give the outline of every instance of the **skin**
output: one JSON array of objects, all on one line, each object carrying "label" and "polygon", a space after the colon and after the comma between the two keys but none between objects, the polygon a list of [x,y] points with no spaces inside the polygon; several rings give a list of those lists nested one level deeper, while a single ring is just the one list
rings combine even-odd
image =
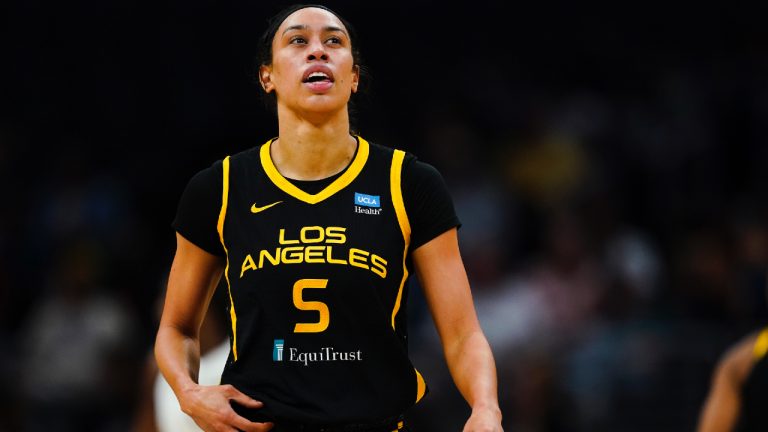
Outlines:
[{"label": "skin", "polygon": [[739,418],[741,402],[741,389],[754,364],[753,348],[759,333],[753,333],[741,340],[728,351],[719,362],[713,375],[710,391],[699,418],[698,432],[729,432],[733,430]]},{"label": "skin", "polygon": [[[274,38],[272,64],[260,67],[259,76],[265,92],[276,92],[279,124],[279,137],[271,146],[271,157],[278,170],[284,177],[303,180],[321,179],[340,172],[349,164],[356,149],[356,140],[350,135],[347,104],[359,81],[359,68],[354,64],[350,40],[342,24],[333,14],[319,8],[306,8],[291,14],[281,25]],[[181,408],[205,431],[266,431],[274,425],[267,423],[254,423],[237,415],[229,405],[230,400],[255,409],[263,405],[230,386],[199,386],[196,379],[199,366],[199,328],[211,297],[224,268],[224,261],[201,249],[177,234],[177,251],[171,268],[165,306],[155,347],[158,366],[178,397]],[[477,320],[467,277],[459,251],[456,230],[451,229],[412,252],[413,261],[442,341],[446,360],[456,385],[472,408],[472,413],[463,431],[501,431],[501,413],[498,406],[495,365],[490,348]],[[307,68],[321,63],[331,70],[335,82],[326,91],[314,91],[301,81]]]},{"label": "skin", "polygon": [[488,343],[480,327],[475,311],[468,280],[459,250],[456,228],[440,235],[412,252],[413,263],[422,286],[434,321],[442,342],[445,358],[454,381],[463,396],[472,408],[472,413],[463,430],[467,432],[473,431],[502,431],[501,422],[501,412],[498,405],[495,363]]},{"label": "skin", "polygon": [[[357,91],[359,79],[359,69],[354,63],[351,48],[351,41],[340,21],[332,14],[322,9],[306,8],[298,11],[286,18],[277,31],[272,46],[273,51],[272,64],[260,67],[259,76],[265,92],[277,92],[277,110],[279,122],[279,138],[271,146],[273,162],[284,177],[300,180],[313,180],[325,178],[343,170],[351,160],[356,148],[356,141],[349,133],[349,116],[347,105],[351,94]],[[306,69],[319,63],[330,69],[334,78],[334,83],[330,90],[321,93],[313,92],[301,81]]]}]

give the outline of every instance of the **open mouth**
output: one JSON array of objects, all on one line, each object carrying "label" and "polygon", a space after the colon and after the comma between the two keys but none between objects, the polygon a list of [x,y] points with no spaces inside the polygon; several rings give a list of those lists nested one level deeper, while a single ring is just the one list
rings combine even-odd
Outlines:
[{"label": "open mouth", "polygon": [[323,72],[311,72],[308,76],[302,81],[306,83],[329,82],[333,82],[333,79],[327,74]]},{"label": "open mouth", "polygon": [[332,71],[327,65],[320,64],[316,64],[307,68],[302,77],[302,83],[310,85],[316,91],[326,90],[330,88],[334,82],[334,77]]}]

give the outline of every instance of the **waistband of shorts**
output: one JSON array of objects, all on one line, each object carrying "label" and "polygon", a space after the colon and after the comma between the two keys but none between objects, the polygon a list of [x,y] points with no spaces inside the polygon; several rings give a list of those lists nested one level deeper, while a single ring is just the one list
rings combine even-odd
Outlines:
[{"label": "waistband of shorts", "polygon": [[297,423],[289,421],[279,420],[275,421],[274,432],[396,432],[402,430],[404,426],[404,416],[400,415],[379,421],[367,423],[354,423],[331,425],[324,425]]}]

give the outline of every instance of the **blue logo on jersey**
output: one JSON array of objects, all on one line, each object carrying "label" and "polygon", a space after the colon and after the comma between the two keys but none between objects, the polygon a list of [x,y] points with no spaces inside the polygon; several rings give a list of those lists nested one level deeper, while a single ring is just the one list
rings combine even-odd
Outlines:
[{"label": "blue logo on jersey", "polygon": [[275,339],[274,341],[273,352],[273,361],[283,361],[284,340],[280,339]]},{"label": "blue logo on jersey", "polygon": [[357,193],[356,191],[355,196],[355,204],[357,205],[374,208],[380,208],[380,196],[369,195],[365,194]]}]

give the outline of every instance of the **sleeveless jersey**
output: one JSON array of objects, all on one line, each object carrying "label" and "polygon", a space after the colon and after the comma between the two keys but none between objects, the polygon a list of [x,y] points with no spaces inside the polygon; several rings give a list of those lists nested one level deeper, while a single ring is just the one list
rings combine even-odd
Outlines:
[{"label": "sleeveless jersey", "polygon": [[400,183],[404,152],[372,144],[357,136],[359,149],[347,169],[321,192],[309,195],[278,173],[270,157],[270,143],[223,159],[222,204],[217,227],[226,256],[225,276],[229,292],[231,327],[231,351],[221,379],[265,404],[263,409],[247,413],[246,417],[328,424],[372,421],[399,415],[422,398],[426,391],[425,381],[408,359],[405,308],[410,267],[409,250],[410,228]]},{"label": "sleeveless jersey", "polygon": [[768,431],[768,412],[766,408],[768,405],[768,356],[765,355],[768,351],[768,329],[764,329],[758,336],[753,349],[754,361],[753,367],[743,385],[741,393],[742,400],[740,418],[736,430],[741,432],[764,431]]}]

